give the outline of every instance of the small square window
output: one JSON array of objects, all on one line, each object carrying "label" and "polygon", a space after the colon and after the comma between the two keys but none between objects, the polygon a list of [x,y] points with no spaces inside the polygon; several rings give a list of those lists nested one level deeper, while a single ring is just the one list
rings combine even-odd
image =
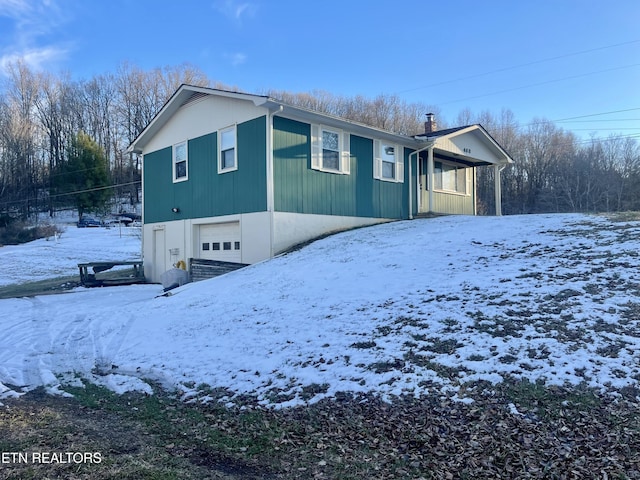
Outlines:
[{"label": "small square window", "polygon": [[240,242],[235,242],[234,245],[234,249],[236,250],[240,250]]},{"label": "small square window", "polygon": [[212,250],[220,250],[220,244],[219,242],[216,242],[212,243]]},{"label": "small square window", "polygon": [[226,250],[231,250],[231,242],[224,242],[223,245],[223,249]]},{"label": "small square window", "polygon": [[207,242],[203,243],[202,244],[202,250],[205,251],[209,251],[210,249],[210,244]]}]

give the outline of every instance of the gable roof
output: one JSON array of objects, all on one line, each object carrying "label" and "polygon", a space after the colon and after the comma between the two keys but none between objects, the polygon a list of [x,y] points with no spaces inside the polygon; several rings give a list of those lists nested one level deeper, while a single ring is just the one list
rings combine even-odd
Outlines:
[{"label": "gable roof", "polygon": [[[491,148],[496,156],[496,161],[491,163],[512,163],[512,159],[480,125],[474,125],[452,128],[421,135],[411,136],[401,135],[374,127],[327,114],[291,105],[268,96],[229,91],[206,87],[182,84],[127,149],[128,152],[141,153],[149,142],[181,107],[208,95],[230,98],[252,102],[256,106],[266,107],[271,113],[280,111],[283,116],[306,122],[312,122],[347,130],[353,133],[367,137],[372,137],[400,144],[418,150],[434,144],[436,148],[447,152],[446,141],[458,135],[467,133],[479,136],[480,140]],[[488,164],[469,157],[468,160],[477,165]]]},{"label": "gable roof", "polygon": [[141,153],[148,142],[169,120],[175,112],[185,105],[208,95],[215,95],[223,97],[240,99],[253,102],[256,106],[261,105],[267,102],[268,97],[205,87],[201,87],[192,85],[182,84],[167,101],[164,105],[143,130],[134,140],[128,148],[126,152]]},{"label": "gable roof", "polygon": [[496,161],[478,161],[469,155],[463,155],[457,150],[453,155],[455,160],[465,164],[477,166],[495,164],[506,164],[513,163],[513,159],[482,125],[478,124],[468,125],[446,129],[415,135],[414,138],[427,142],[433,142],[434,148],[445,152],[452,151],[451,144],[456,142],[455,138],[467,135],[473,137],[482,144],[496,157]]}]

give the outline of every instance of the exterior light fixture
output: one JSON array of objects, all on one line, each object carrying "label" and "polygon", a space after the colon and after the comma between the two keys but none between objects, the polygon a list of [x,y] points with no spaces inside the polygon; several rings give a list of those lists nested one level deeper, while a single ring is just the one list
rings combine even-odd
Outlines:
[{"label": "exterior light fixture", "polygon": [[173,213],[179,213],[180,211],[181,210],[177,207],[174,207],[171,209]]}]

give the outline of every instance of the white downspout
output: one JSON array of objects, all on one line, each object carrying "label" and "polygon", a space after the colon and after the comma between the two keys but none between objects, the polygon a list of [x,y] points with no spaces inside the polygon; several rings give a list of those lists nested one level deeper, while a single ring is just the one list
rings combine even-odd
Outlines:
[{"label": "white downspout", "polygon": [[477,171],[475,165],[472,169],[473,183],[472,182],[473,200],[473,206],[474,216],[477,216],[477,184]]},{"label": "white downspout", "polygon": [[495,186],[494,184],[495,204],[496,216],[502,216],[502,209],[501,205],[502,201],[501,184],[501,173],[506,167],[506,165],[495,165],[494,168],[495,173],[494,177]]},{"label": "white downspout", "polygon": [[428,212],[433,212],[434,198],[434,165],[433,144],[428,148],[427,169],[427,180],[429,208]]},{"label": "white downspout", "polygon": [[274,228],[275,224],[274,213],[275,208],[274,191],[274,166],[273,149],[273,119],[275,115],[283,111],[283,107],[281,104],[277,109],[269,113],[267,125],[268,130],[267,141],[267,210],[269,213],[270,230],[269,249],[271,259],[274,255]]},{"label": "white downspout", "polygon": [[409,161],[408,176],[409,189],[408,187],[409,195],[409,203],[408,201],[409,208],[408,215],[409,220],[413,220],[412,205],[412,168],[411,157],[414,153],[416,154],[416,158],[420,158],[418,156],[418,151],[415,152],[411,153],[410,153],[408,157]]}]

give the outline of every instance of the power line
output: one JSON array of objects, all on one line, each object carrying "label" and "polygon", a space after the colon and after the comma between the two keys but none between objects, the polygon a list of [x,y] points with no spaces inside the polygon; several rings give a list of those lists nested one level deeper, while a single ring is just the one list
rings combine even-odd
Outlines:
[{"label": "power line", "polygon": [[599,122],[597,123],[606,122],[617,122],[636,121],[640,121],[640,118],[625,118],[623,119],[609,119],[587,120],[556,120],[555,123],[590,123]]},{"label": "power line", "polygon": [[[491,126],[496,129],[505,128],[512,128],[517,130],[521,130],[527,127],[555,123],[573,123],[574,121],[579,122],[600,122],[621,121],[613,119],[585,120],[573,120],[576,119],[580,119],[598,116],[608,115],[618,113],[640,110],[640,107],[627,109],[587,114],[578,116],[561,118],[562,119],[548,120],[546,119],[523,124],[501,123],[500,124],[496,123]],[[640,119],[621,119],[625,121],[636,121]],[[591,130],[602,130],[600,129],[588,129]]]},{"label": "power line", "polygon": [[571,131],[618,131],[627,130],[640,131],[640,127],[622,127],[618,128],[596,128],[598,129],[590,128],[572,128]]},{"label": "power line", "polygon": [[570,117],[554,120],[554,122],[557,122],[578,119],[587,118],[597,116],[607,115],[615,113],[620,113],[632,111],[636,111],[640,110],[640,106],[635,108],[616,110],[612,111],[589,114],[578,116]]},{"label": "power line", "polygon": [[134,182],[129,182],[113,185],[103,186],[99,187],[95,187],[87,189],[57,194],[50,195],[51,198],[56,198],[58,197],[72,195],[97,191],[124,186],[127,186],[141,183],[141,181],[132,181]]},{"label": "power line", "polygon": [[[48,198],[57,198],[61,197],[66,196],[97,191],[126,186],[141,184],[141,180],[111,185],[91,188],[87,189],[63,193],[49,195]],[[18,203],[23,203],[41,200],[41,198],[28,197],[23,199],[11,201],[6,201],[0,202],[0,205],[10,205]]]},{"label": "power line", "polygon": [[500,94],[549,84],[572,79],[580,78],[597,74],[610,72],[630,68],[639,67],[640,63],[617,67],[576,75],[569,76],[532,84],[502,90],[485,94],[444,102],[438,102],[438,105],[444,105],[466,101]]},{"label": "power line", "polygon": [[428,85],[404,90],[397,92],[399,94],[448,84],[465,80],[473,79],[497,73],[501,73],[506,71],[513,70],[524,67],[548,62],[570,57],[607,49],[628,45],[640,42],[640,40],[631,40],[633,41],[624,42],[595,48],[548,58],[516,65],[502,68],[490,71],[459,78],[438,82]]}]

